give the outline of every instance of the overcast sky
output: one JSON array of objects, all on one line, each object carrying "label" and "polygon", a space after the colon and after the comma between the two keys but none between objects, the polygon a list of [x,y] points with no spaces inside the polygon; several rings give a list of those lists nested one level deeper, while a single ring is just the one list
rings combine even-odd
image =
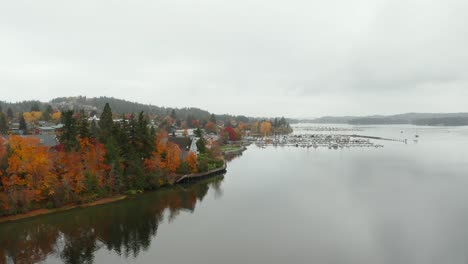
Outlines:
[{"label": "overcast sky", "polygon": [[209,0],[159,0],[39,1],[2,0],[0,6],[0,100],[13,101],[36,99],[47,101],[58,96],[109,96],[156,105],[180,107],[195,106],[217,113],[245,114],[252,116],[267,116],[312,117],[326,115],[346,115],[389,114],[407,112],[468,112],[468,0],[340,0],[314,1],[239,0],[231,1]]}]

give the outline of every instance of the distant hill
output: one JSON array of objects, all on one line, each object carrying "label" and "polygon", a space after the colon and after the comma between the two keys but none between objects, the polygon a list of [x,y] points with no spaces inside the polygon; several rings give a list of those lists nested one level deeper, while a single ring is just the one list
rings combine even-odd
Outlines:
[{"label": "distant hill", "polygon": [[122,114],[123,113],[136,113],[143,111],[146,113],[161,116],[170,114],[174,109],[179,117],[184,117],[191,115],[198,119],[208,119],[210,116],[210,112],[197,108],[189,107],[191,108],[170,108],[138,103],[111,97],[97,97],[89,98],[81,96],[76,97],[64,97],[56,98],[50,101],[51,105],[60,109],[66,108],[75,110],[84,109],[91,111],[93,110],[100,114],[106,103],[109,103],[113,112]]},{"label": "distant hill", "polygon": [[301,120],[301,122],[318,123],[350,124],[353,125],[373,125],[396,124],[430,125],[435,126],[437,125],[442,126],[461,126],[468,125],[468,113],[406,113],[402,114],[385,116],[381,115],[365,116],[360,117],[358,116],[343,116],[339,117],[327,116],[319,118],[307,120]]},{"label": "distant hill", "polygon": [[[42,102],[35,100],[12,103],[0,101],[0,107],[4,113],[10,107],[15,113],[28,112],[34,107],[38,107],[40,111],[44,111],[48,105],[60,110],[64,110],[68,109],[77,111],[83,109],[89,112],[93,112],[99,115],[103,109],[106,103],[109,103],[113,112],[118,114],[131,113],[138,113],[143,110],[145,113],[160,116],[165,116],[170,114],[174,109],[177,116],[184,119],[191,115],[194,119],[205,120],[210,120],[211,113],[205,110],[193,107],[179,108],[163,107],[124,100],[111,97],[96,97],[90,98],[83,96],[76,96],[74,97],[61,97],[53,99],[49,102]],[[221,114],[223,115],[216,115],[216,119],[225,122],[234,119],[238,121],[247,122],[250,120],[264,119],[262,118],[256,118],[238,115]]]},{"label": "distant hill", "polygon": [[4,113],[5,112],[6,112],[8,108],[11,108],[13,112],[26,112],[30,111],[33,106],[37,105],[43,110],[45,109],[45,105],[41,102],[36,100],[31,100],[29,101],[25,101],[12,103],[1,101],[0,102],[0,107]]}]

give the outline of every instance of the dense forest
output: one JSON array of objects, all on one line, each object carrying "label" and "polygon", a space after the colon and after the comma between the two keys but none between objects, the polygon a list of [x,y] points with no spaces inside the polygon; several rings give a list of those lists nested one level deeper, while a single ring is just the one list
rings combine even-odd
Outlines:
[{"label": "dense forest", "polygon": [[[120,193],[155,189],[170,182],[176,175],[206,171],[213,168],[220,167],[224,164],[219,146],[213,145],[209,148],[200,147],[198,156],[191,152],[182,161],[179,146],[166,140],[168,136],[166,130],[150,127],[148,115],[141,111],[138,115],[123,115],[120,121],[114,122],[111,107],[106,104],[98,122],[90,122],[84,111],[76,112],[72,110],[62,111],[61,118],[63,126],[58,134],[59,144],[51,148],[41,144],[40,140],[34,136],[28,137],[17,135],[10,135],[7,142],[0,136],[0,209],[0,215],[7,215],[23,213],[36,208],[47,207],[53,208],[72,203],[81,203]],[[204,146],[203,138],[200,134],[197,145]]]}]

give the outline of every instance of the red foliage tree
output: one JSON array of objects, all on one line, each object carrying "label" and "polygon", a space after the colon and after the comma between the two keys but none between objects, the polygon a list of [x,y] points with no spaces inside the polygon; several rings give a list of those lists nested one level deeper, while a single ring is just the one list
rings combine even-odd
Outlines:
[{"label": "red foliage tree", "polygon": [[225,131],[228,135],[228,139],[231,141],[235,141],[238,140],[238,135],[235,130],[231,127],[229,126],[224,129],[224,133]]}]

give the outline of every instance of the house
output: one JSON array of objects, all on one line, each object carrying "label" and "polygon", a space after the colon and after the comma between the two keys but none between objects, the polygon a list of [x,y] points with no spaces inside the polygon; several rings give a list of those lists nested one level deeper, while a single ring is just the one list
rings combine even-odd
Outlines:
[{"label": "house", "polygon": [[[178,129],[174,131],[174,134],[179,137],[185,136],[192,137],[194,136],[195,132],[196,129],[192,129],[194,128],[190,129]],[[186,136],[185,134],[186,132]]]},{"label": "house", "polygon": [[198,150],[196,144],[198,140],[198,138],[194,137],[191,138],[187,137],[168,137],[167,139],[168,141],[177,145],[181,151],[181,153],[180,157],[182,160],[185,159],[190,151],[197,155],[198,155]]},{"label": "house", "polygon": [[88,121],[91,122],[96,121],[94,122],[99,122],[100,121],[100,117],[99,119],[96,115],[92,115],[94,116],[88,118]]},{"label": "house", "polygon": [[43,126],[39,128],[39,134],[43,134],[44,135],[48,134],[51,135],[55,135],[57,131],[61,129],[63,126],[63,124],[58,124],[60,125],[47,126]]}]

